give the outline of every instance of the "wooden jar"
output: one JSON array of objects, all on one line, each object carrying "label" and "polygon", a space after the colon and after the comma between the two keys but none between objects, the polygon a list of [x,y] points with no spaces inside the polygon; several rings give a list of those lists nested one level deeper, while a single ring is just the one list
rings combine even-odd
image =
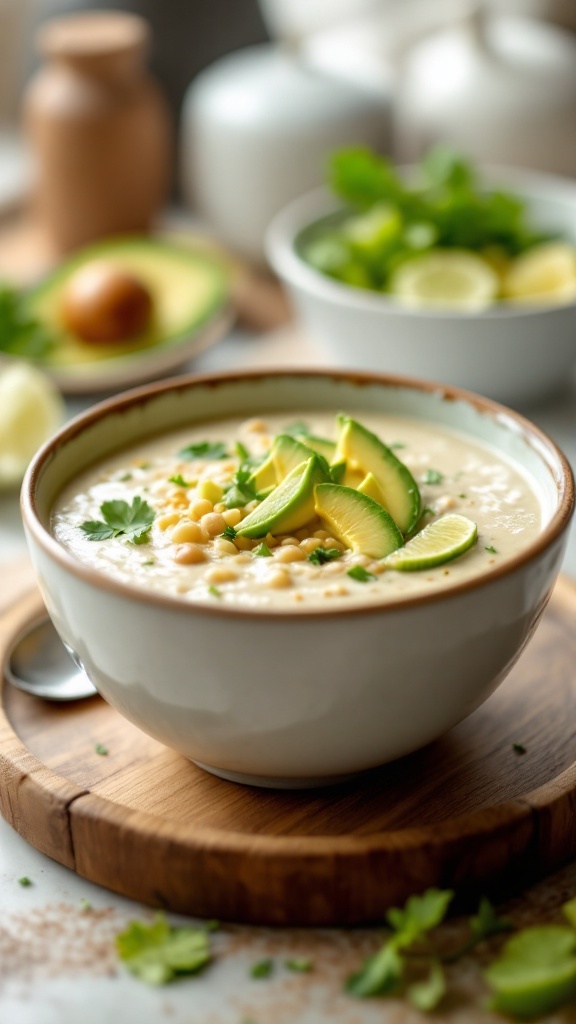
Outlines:
[{"label": "wooden jar", "polygon": [[160,91],[144,68],[149,39],[148,23],[135,15],[118,12],[89,12],[52,20],[39,31],[38,48],[47,61],[31,81],[24,97],[24,124],[38,166],[34,200],[37,213],[53,244],[61,251],[67,251],[103,237],[121,233],[146,231],[166,198],[171,170],[171,128],[167,109]]}]

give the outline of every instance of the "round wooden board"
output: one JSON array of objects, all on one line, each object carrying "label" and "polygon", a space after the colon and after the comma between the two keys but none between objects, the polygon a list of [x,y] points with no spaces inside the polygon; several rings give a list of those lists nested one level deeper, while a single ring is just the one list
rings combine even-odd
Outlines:
[{"label": "round wooden board", "polygon": [[[442,739],[414,755],[374,771],[353,782],[324,790],[288,792],[250,789],[214,778],[134,728],[98,697],[68,706],[52,705],[18,692],[3,681],[0,693],[0,808],[4,817],[37,848],[92,881],[145,903],[195,915],[254,923],[323,925],[380,922],[387,907],[430,885],[450,886],[469,897],[506,887],[508,892],[554,869],[576,852],[576,584],[560,579],[534,639],[505,683],[482,708]],[[4,664],[11,637],[42,610],[36,591],[20,599],[0,617],[0,664]],[[107,755],[96,753],[98,743],[107,747]],[[526,753],[515,752],[514,743],[522,743]]]}]

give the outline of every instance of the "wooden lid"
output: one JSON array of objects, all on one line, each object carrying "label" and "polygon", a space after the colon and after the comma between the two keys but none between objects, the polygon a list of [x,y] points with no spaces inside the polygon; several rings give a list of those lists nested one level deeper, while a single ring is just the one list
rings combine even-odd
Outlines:
[{"label": "wooden lid", "polygon": [[47,57],[68,60],[98,58],[133,53],[145,53],[151,33],[148,24],[142,17],[126,12],[102,11],[87,11],[49,21],[38,31],[37,46],[40,53]]}]

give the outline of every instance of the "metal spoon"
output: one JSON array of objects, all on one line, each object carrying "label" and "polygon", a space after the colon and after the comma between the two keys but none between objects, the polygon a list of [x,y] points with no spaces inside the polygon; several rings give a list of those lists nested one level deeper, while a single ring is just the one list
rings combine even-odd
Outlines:
[{"label": "metal spoon", "polygon": [[14,642],[4,667],[5,678],[12,685],[28,693],[53,701],[70,701],[92,696],[97,692],[76,659],[72,651],[63,643],[49,617],[43,617],[19,635]]}]

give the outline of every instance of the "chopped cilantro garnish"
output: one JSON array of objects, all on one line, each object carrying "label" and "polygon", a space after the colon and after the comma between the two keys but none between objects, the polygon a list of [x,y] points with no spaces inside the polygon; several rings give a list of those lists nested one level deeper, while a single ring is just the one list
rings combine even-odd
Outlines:
[{"label": "chopped cilantro garnish", "polygon": [[185,480],[181,474],[176,474],[168,478],[168,482],[174,483],[175,485],[180,486],[186,488],[192,486],[191,482]]},{"label": "chopped cilantro garnish", "polygon": [[527,752],[527,748],[522,744],[518,742],[513,742],[512,747],[513,751],[518,755],[523,755]]},{"label": "chopped cilantro garnish", "polygon": [[437,960],[432,960],[429,973],[425,978],[408,986],[406,990],[406,997],[414,1007],[422,1012],[431,1012],[436,1008],[446,993],[446,981],[442,964]]},{"label": "chopped cilantro garnish", "polygon": [[143,561],[142,564],[144,566],[150,566],[155,564],[155,560],[152,558]]},{"label": "chopped cilantro garnish", "polygon": [[117,478],[119,482],[125,482],[131,479],[132,479],[133,474],[131,472],[127,471],[128,472],[125,472]]},{"label": "chopped cilantro garnish", "polygon": [[80,527],[86,535],[88,540],[95,541],[100,541],[118,536],[122,536],[132,543],[142,543],[148,534],[155,516],[153,509],[141,497],[135,496],[130,506],[125,500],[114,500],[105,502],[99,507],[105,521],[85,521]]},{"label": "chopped cilantro garnish", "polygon": [[318,547],[307,555],[309,561],[316,565],[321,565],[336,559],[342,556],[342,552],[336,548],[331,548],[327,549],[321,546]]},{"label": "chopped cilantro garnish", "polygon": [[222,442],[201,441],[192,443],[186,446],[178,452],[178,456],[188,461],[196,459],[204,459],[219,460],[227,458],[229,455],[226,445]]},{"label": "chopped cilantro garnish", "polygon": [[272,973],[274,965],[272,959],[267,958],[257,962],[250,967],[250,977],[257,979],[264,979],[269,977]]},{"label": "chopped cilantro garnish", "polygon": [[211,584],[208,588],[208,593],[212,596],[218,598],[222,597],[221,596],[221,592],[216,586],[212,585]]},{"label": "chopped cilantro garnish", "polygon": [[295,957],[285,961],[285,968],[296,973],[305,973],[310,972],[313,968],[313,963],[311,959],[303,957]]},{"label": "chopped cilantro garnish", "polygon": [[253,555],[261,557],[271,557],[272,553],[268,546],[263,542],[255,548],[254,548],[252,552]]},{"label": "chopped cilantro garnish", "polygon": [[303,421],[295,421],[282,429],[282,434],[288,435],[297,438],[300,436],[305,437],[310,435],[311,433],[309,426]]},{"label": "chopped cilantro garnish", "polygon": [[358,582],[365,583],[369,582],[371,580],[376,579],[376,576],[368,571],[363,566],[357,565],[346,571],[348,576]]},{"label": "chopped cilantro garnish", "polygon": [[467,494],[465,493],[461,493],[457,496],[461,499],[465,499],[467,498]]},{"label": "chopped cilantro garnish", "polygon": [[33,884],[31,880],[28,876],[23,876],[18,879],[18,883],[23,887],[28,887],[32,885]]},{"label": "chopped cilantro garnish", "polygon": [[433,469],[427,469],[422,478],[424,484],[435,485],[442,483],[443,479],[443,474],[437,470]]},{"label": "chopped cilantro garnish", "polygon": [[490,553],[495,554],[497,553],[497,549],[492,545],[488,545],[490,546],[485,546],[485,550]]},{"label": "chopped cilantro garnish", "polygon": [[246,460],[250,457],[248,449],[238,440],[235,445],[235,453],[238,458],[242,461]]},{"label": "chopped cilantro garnish", "polygon": [[108,748],[104,745],[98,742],[95,746],[95,752],[99,755],[104,756],[108,756],[109,752]]},{"label": "chopped cilantro garnish", "polygon": [[129,971],[146,983],[153,985],[160,985],[169,982],[177,975],[197,973],[211,961],[211,954],[208,934],[205,929],[188,926],[171,928],[162,914],[157,914],[153,922],[149,924],[133,920],[125,930],[116,936],[116,945],[120,959],[124,962]]},{"label": "chopped cilantro garnish", "polygon": [[227,525],[225,529],[221,535],[224,538],[232,541],[237,537],[237,533],[233,526]]},{"label": "chopped cilantro garnish", "polygon": [[242,507],[252,501],[260,498],[260,495],[254,486],[248,482],[253,473],[254,467],[262,460],[256,460],[248,459],[241,463],[230,483],[226,489],[222,501],[228,509],[233,508]]}]

